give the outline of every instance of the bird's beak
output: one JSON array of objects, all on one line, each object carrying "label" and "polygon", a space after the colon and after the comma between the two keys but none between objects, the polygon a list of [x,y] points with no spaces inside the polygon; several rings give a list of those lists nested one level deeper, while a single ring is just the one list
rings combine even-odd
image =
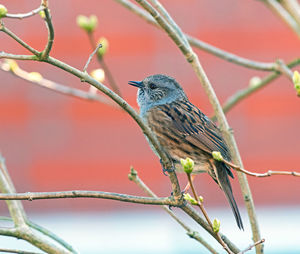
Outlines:
[{"label": "bird's beak", "polygon": [[128,84],[139,88],[143,88],[144,86],[143,82],[141,81],[129,81]]}]

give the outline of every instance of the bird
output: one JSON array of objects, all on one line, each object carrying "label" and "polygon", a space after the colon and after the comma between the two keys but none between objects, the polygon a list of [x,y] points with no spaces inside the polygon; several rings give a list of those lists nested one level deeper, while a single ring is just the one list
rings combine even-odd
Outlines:
[{"label": "bird", "polygon": [[[234,178],[233,174],[229,166],[222,161],[213,160],[212,151],[219,151],[225,160],[231,161],[231,156],[227,145],[223,137],[219,128],[197,107],[190,102],[180,84],[172,77],[162,74],[156,74],[147,77],[141,81],[129,81],[128,84],[138,88],[137,97],[137,101],[140,111],[140,115],[143,120],[150,128],[163,149],[170,158],[174,168],[178,172],[184,172],[179,159],[190,157],[194,162],[194,167],[193,174],[206,171],[219,186],[224,193],[232,209],[238,228],[244,230],[242,219],[238,207],[234,198],[229,177]],[[156,154],[154,147],[150,146]]]}]

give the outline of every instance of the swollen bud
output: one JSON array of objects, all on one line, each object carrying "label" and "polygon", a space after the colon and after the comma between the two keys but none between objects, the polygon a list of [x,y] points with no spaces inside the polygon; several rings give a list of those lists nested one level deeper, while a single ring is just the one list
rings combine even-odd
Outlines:
[{"label": "swollen bud", "polygon": [[98,44],[101,44],[102,46],[103,47],[99,48],[97,54],[101,57],[105,56],[104,55],[108,50],[109,44],[108,40],[104,37],[102,37],[98,40]]},{"label": "swollen bud", "polygon": [[294,87],[296,90],[298,96],[300,96],[300,75],[298,71],[294,71],[293,78]]},{"label": "swollen bud", "polygon": [[249,87],[252,87],[253,88],[258,86],[261,82],[261,78],[257,76],[255,76],[251,78],[249,82]]},{"label": "swollen bud", "polygon": [[92,70],[90,74],[91,76],[99,82],[102,83],[105,79],[105,74],[104,70],[99,68],[99,69]]},{"label": "swollen bud", "polygon": [[16,61],[11,59],[6,59],[3,65],[4,70],[7,71],[15,72],[19,67]]},{"label": "swollen bud", "polygon": [[5,17],[7,13],[7,9],[4,5],[0,4],[0,18],[1,18]]},{"label": "swollen bud", "polygon": [[184,170],[187,174],[191,174],[194,168],[194,161],[191,159],[187,157],[186,159],[180,159],[181,164]]},{"label": "swollen bud", "polygon": [[184,195],[184,199],[188,201],[189,203],[193,205],[197,205],[198,203],[189,193],[185,193]]},{"label": "swollen bud", "polygon": [[216,233],[218,233],[220,229],[220,221],[218,219],[214,219],[213,224],[213,231]]},{"label": "swollen bud", "polygon": [[46,15],[45,17],[45,13],[43,9],[42,11],[39,12],[40,17],[43,19],[45,19]]},{"label": "swollen bud", "polygon": [[82,15],[78,15],[76,21],[78,26],[82,29],[89,33],[93,32],[97,26],[98,22],[97,16],[93,15],[92,15],[89,17]]},{"label": "swollen bud", "polygon": [[212,154],[213,158],[218,161],[223,161],[223,158],[220,152],[218,151],[213,151]]},{"label": "swollen bud", "polygon": [[30,72],[28,75],[29,80],[35,82],[40,82],[43,78],[41,74],[37,72]]}]

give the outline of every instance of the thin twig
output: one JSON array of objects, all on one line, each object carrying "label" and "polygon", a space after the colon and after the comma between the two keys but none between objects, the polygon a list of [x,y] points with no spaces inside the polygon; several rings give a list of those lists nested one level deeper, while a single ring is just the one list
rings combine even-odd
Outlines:
[{"label": "thin twig", "polygon": [[252,249],[252,248],[265,242],[265,239],[262,239],[252,244],[244,250],[238,253],[239,254],[243,254]]},{"label": "thin twig", "polygon": [[[122,96],[122,95],[118,85],[117,84],[108,65],[106,63],[104,59],[104,56],[102,56],[99,54],[97,54],[97,59],[100,65],[103,69],[106,76],[109,84],[114,92],[118,94],[121,98]],[[88,32],[87,34],[92,48],[94,49],[96,46],[96,41],[93,32]]]},{"label": "thin twig", "polygon": [[7,59],[24,60],[38,60],[38,57],[34,55],[20,55],[12,54],[1,51],[0,54],[0,59],[5,58],[3,59]]},{"label": "thin twig", "polygon": [[4,32],[5,33],[20,44],[22,46],[28,50],[32,53],[37,56],[40,55],[40,52],[37,50],[33,48],[29,45],[26,43],[20,38],[7,28],[6,28],[4,24],[0,19],[0,31]]},{"label": "thin twig", "polygon": [[36,14],[40,13],[39,12],[44,10],[46,8],[43,6],[39,6],[39,7],[27,13],[17,14],[11,14],[7,13],[5,16],[6,18],[21,19],[33,16]]},{"label": "thin twig", "polygon": [[290,14],[292,16],[299,26],[300,26],[300,5],[298,1],[299,0],[281,0],[280,3]]},{"label": "thin twig", "polygon": [[[194,187],[194,186],[193,182],[191,178],[191,174],[189,173],[187,173],[188,180],[189,184],[194,196],[194,198],[197,202],[197,205],[200,209],[206,220],[213,231],[214,231],[212,222],[211,221],[201,201],[200,200],[198,195]],[[234,254],[226,244],[221,237],[218,231],[216,232],[214,232],[216,236],[218,241],[229,254]]]},{"label": "thin twig", "polygon": [[167,197],[165,198],[155,198],[136,196],[116,193],[108,192],[96,191],[92,191],[74,190],[72,191],[50,192],[38,192],[16,193],[8,193],[10,194],[2,193],[0,195],[0,200],[26,200],[31,201],[41,199],[50,199],[73,198],[92,198],[109,199],[127,202],[143,204],[160,205],[166,205],[179,206],[180,204],[172,198]]},{"label": "thin twig", "polygon": [[41,59],[46,59],[49,55],[50,51],[51,51],[54,40],[54,30],[52,22],[50,13],[48,7],[48,2],[47,0],[43,0],[42,3],[45,7],[44,11],[45,15],[45,21],[48,32],[48,40],[44,50],[42,51],[41,55]]},{"label": "thin twig", "polygon": [[102,46],[101,44],[98,44],[94,50],[90,55],[83,69],[83,72],[86,72],[87,69],[89,64],[93,57]]},{"label": "thin twig", "polygon": [[267,172],[263,173],[255,173],[242,168],[228,161],[223,158],[222,161],[230,167],[236,170],[237,171],[241,172],[250,176],[261,177],[268,177],[274,175],[288,175],[293,176],[300,177],[300,173],[295,171],[278,171],[268,170]]},{"label": "thin twig", "polygon": [[[186,37],[191,46],[193,46],[216,56],[231,63],[235,63],[235,64],[249,68],[254,69],[265,71],[275,71],[276,67],[275,63],[269,63],[256,61],[239,56],[236,55],[216,47],[211,45],[196,38],[187,34],[185,34]],[[147,12],[136,5],[127,0],[114,0],[143,19],[150,24],[155,26],[161,29],[161,28],[152,16],[147,13]]]},{"label": "thin twig", "polygon": [[[187,231],[187,235],[201,243],[202,245],[208,249],[211,253],[216,254],[217,254],[217,251],[201,237],[199,233],[193,230],[183,222],[180,218],[176,216],[174,212],[172,212],[168,206],[163,205],[162,207],[173,219]],[[157,198],[157,195],[140,179],[137,173],[137,171],[132,168],[131,169],[129,176],[129,180],[133,181],[135,183],[146,193],[150,196],[156,198]]]}]

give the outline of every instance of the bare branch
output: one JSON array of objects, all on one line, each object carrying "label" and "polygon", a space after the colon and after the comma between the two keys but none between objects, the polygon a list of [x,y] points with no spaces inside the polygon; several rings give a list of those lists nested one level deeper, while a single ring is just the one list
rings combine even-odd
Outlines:
[{"label": "bare branch", "polygon": [[[110,70],[110,69],[104,60],[104,56],[102,56],[99,54],[97,54],[97,59],[100,65],[103,69],[107,78],[109,84],[114,92],[118,94],[121,98],[122,96],[122,95],[118,85],[117,84],[111,71]],[[94,36],[94,32],[88,32],[87,34],[91,45],[93,49],[96,48],[96,41]]]},{"label": "bare branch", "polygon": [[98,44],[94,50],[90,55],[83,69],[83,72],[86,72],[87,69],[89,64],[93,57],[99,49],[100,48],[103,46],[100,44]]},{"label": "bare branch", "polygon": [[21,19],[33,16],[39,13],[39,12],[44,10],[46,8],[43,6],[39,6],[39,7],[27,13],[19,14],[9,14],[7,13],[5,17],[7,18],[20,19]]},{"label": "bare branch", "polygon": [[236,170],[237,171],[241,172],[250,176],[261,177],[268,177],[274,175],[288,175],[293,176],[300,177],[300,173],[295,171],[278,171],[268,170],[267,172],[263,173],[256,173],[248,171],[228,161],[223,158],[222,158],[221,162],[222,161],[230,167]]},{"label": "bare branch", "polygon": [[54,39],[54,30],[52,22],[50,13],[48,7],[48,2],[47,0],[43,0],[41,4],[45,6],[45,9],[43,10],[45,14],[45,20],[48,32],[48,40],[44,50],[43,50],[41,54],[41,58],[44,59],[48,58],[50,51],[51,51]]},{"label": "bare branch", "polygon": [[220,236],[219,231],[215,232],[213,228],[213,225],[202,203],[200,200],[195,188],[193,182],[191,178],[191,174],[189,173],[187,173],[188,181],[194,196],[194,198],[197,202],[197,205],[200,209],[205,218],[212,230],[216,236],[217,241],[221,244],[226,251],[227,253],[232,254],[234,254],[233,253],[227,245]]},{"label": "bare branch", "polygon": [[181,204],[171,198],[155,198],[135,196],[123,194],[107,192],[97,191],[92,191],[74,190],[72,191],[50,192],[33,192],[10,194],[0,194],[0,200],[26,200],[31,201],[41,199],[49,199],[72,198],[92,198],[109,199],[127,202],[143,204],[160,205],[168,205],[177,206]]},{"label": "bare branch", "polygon": [[6,53],[2,51],[0,53],[0,59],[4,58],[7,59],[24,60],[38,60],[37,56],[33,55],[18,55],[14,54]]},{"label": "bare branch", "polygon": [[243,254],[250,250],[254,247],[265,242],[265,239],[262,239],[254,243],[248,247],[244,250],[238,253],[239,254]]},{"label": "bare branch", "polygon": [[40,52],[33,48],[29,45],[26,43],[20,38],[7,28],[5,26],[1,19],[0,21],[0,31],[4,32],[5,33],[17,42],[22,46],[28,50],[32,53],[37,56],[41,53]]},{"label": "bare branch", "polygon": [[[270,63],[260,62],[249,59],[242,57],[236,55],[218,48],[200,40],[187,34],[185,34],[186,37],[191,46],[193,46],[205,51],[218,57],[229,62],[249,68],[254,69],[265,71],[276,71],[276,63]],[[161,29],[161,28],[152,16],[147,13],[147,12],[140,8],[136,5],[127,0],[114,0],[121,4],[128,9],[143,19],[150,24],[155,26]]]}]

